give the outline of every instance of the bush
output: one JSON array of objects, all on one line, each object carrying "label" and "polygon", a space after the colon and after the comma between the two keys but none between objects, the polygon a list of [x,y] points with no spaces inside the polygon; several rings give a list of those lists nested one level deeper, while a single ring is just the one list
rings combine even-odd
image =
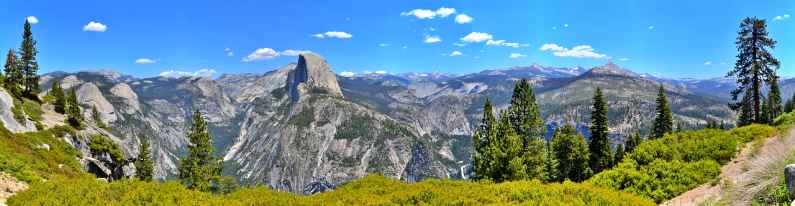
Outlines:
[{"label": "bush", "polygon": [[658,203],[671,198],[716,178],[720,173],[720,167],[736,155],[741,145],[750,142],[777,135],[777,130],[773,127],[762,125],[751,125],[727,131],[708,129],[668,134],[659,139],[647,141],[641,144],[632,152],[626,156],[622,162],[612,169],[597,174],[587,182],[600,186],[629,192],[652,199]]},{"label": "bush", "polygon": [[332,191],[309,196],[302,196],[290,193],[277,192],[262,186],[245,188],[227,195],[220,195],[192,191],[175,182],[159,183],[142,182],[137,180],[126,180],[107,183],[88,178],[62,179],[35,184],[31,188],[12,197],[8,201],[9,205],[145,205],[155,203],[162,205],[417,205],[421,204],[434,205],[484,205],[488,204],[507,205],[523,204],[534,205],[655,205],[650,201],[630,194],[597,187],[591,185],[568,182],[549,184],[544,184],[538,181],[522,181],[497,184],[447,180],[430,180],[412,184],[405,183],[378,175],[373,175],[348,183]]},{"label": "bush", "polygon": [[123,154],[116,144],[111,140],[107,137],[100,135],[91,135],[91,141],[89,145],[91,151],[93,154],[108,153],[113,160],[113,161],[117,163],[121,162],[124,158]]},{"label": "bush", "polygon": [[58,176],[73,177],[87,175],[83,172],[82,167],[76,159],[80,153],[70,145],[61,140],[60,137],[72,132],[70,128],[66,127],[56,127],[44,131],[13,134],[4,128],[0,127],[0,171],[8,173],[21,181],[30,182],[36,182],[46,179],[50,179]]}]

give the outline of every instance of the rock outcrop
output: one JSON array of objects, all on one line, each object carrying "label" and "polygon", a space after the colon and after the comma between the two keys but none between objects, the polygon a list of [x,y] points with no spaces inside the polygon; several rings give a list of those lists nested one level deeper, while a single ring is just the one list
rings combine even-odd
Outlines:
[{"label": "rock outcrop", "polygon": [[140,104],[138,100],[138,96],[127,83],[119,83],[111,88],[110,91],[114,96],[122,98],[123,102],[127,105],[121,110],[128,114],[133,114],[136,112],[141,110]]},{"label": "rock outcrop", "polygon": [[795,195],[795,164],[791,164],[786,166],[784,170],[785,182],[788,191],[790,195],[791,196]]},{"label": "rock outcrop", "polygon": [[36,131],[35,125],[30,119],[26,118],[20,123],[14,116],[12,111],[12,107],[14,107],[14,98],[4,89],[0,87],[0,121],[9,131],[14,132],[25,132]]},{"label": "rock outcrop", "polygon": [[99,88],[95,84],[91,83],[85,83],[80,85],[76,92],[78,101],[79,104],[84,107],[83,111],[86,117],[91,117],[91,108],[95,106],[100,115],[102,120],[106,123],[111,122],[115,122],[117,119],[117,117],[114,106],[105,98]]},{"label": "rock outcrop", "polygon": [[324,94],[334,96],[342,97],[342,93],[335,74],[331,70],[325,59],[313,53],[299,54],[299,60],[294,70],[289,73],[287,82],[288,86],[288,91],[294,101],[297,101],[304,95],[312,93],[317,94]]}]

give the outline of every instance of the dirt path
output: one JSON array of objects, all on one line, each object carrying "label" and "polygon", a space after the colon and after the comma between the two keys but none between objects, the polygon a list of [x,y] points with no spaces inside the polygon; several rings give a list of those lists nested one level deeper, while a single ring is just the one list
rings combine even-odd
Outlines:
[{"label": "dirt path", "polygon": [[718,202],[725,203],[728,205],[750,205],[752,198],[757,194],[764,191],[768,187],[779,183],[780,174],[795,145],[795,128],[789,130],[789,135],[783,137],[774,137],[765,139],[759,146],[755,147],[753,142],[745,145],[737,156],[721,168],[721,173],[717,181],[704,184],[663,203],[662,205],[681,206],[707,205]]},{"label": "dirt path", "polygon": [[0,205],[5,206],[6,199],[18,192],[25,190],[29,187],[27,184],[21,181],[19,181],[15,178],[3,172],[0,172]]}]

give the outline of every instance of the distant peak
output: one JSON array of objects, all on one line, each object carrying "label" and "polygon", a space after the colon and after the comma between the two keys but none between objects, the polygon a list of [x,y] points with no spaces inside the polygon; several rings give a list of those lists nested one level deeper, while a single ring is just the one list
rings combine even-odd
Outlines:
[{"label": "distant peak", "polygon": [[612,75],[625,76],[634,77],[638,76],[637,74],[631,71],[622,68],[618,65],[611,62],[608,63],[604,65],[595,67],[584,74],[589,75]]},{"label": "distant peak", "polygon": [[293,99],[297,101],[302,95],[312,93],[322,93],[334,96],[342,96],[342,93],[335,75],[324,58],[314,53],[305,53],[299,55],[298,62],[293,70],[289,73],[287,82]]}]

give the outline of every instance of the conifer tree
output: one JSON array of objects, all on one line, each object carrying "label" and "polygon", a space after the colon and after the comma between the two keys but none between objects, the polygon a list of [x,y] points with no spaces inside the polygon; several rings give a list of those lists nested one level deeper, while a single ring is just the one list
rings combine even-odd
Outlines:
[{"label": "conifer tree", "polygon": [[189,140],[188,149],[188,156],[181,160],[179,167],[179,176],[183,183],[187,185],[190,189],[207,192],[212,190],[214,185],[220,177],[221,169],[220,160],[214,156],[214,150],[211,137],[209,133],[208,126],[201,112],[197,109],[193,114],[192,121],[192,125],[186,136]]},{"label": "conifer tree", "polygon": [[486,99],[483,110],[483,117],[479,126],[473,136],[473,145],[474,149],[473,156],[473,161],[475,173],[475,179],[487,178],[489,171],[489,165],[492,165],[488,148],[492,142],[488,140],[494,133],[494,128],[496,125],[496,119],[493,113],[492,105],[490,100]]},{"label": "conifer tree", "polygon": [[65,111],[66,105],[66,98],[63,90],[61,86],[61,82],[59,81],[53,81],[51,86],[50,95],[52,95],[54,99],[53,106],[54,104],[54,109],[57,113],[64,114],[65,114],[66,110]]},{"label": "conifer tree", "polygon": [[69,92],[68,94],[66,104],[67,102],[66,110],[68,123],[73,127],[78,128],[82,128],[83,117],[81,109],[78,103],[76,92],[74,87]]},{"label": "conifer tree", "polygon": [[540,113],[533,90],[529,83],[525,78],[516,83],[507,116],[505,116],[515,131],[522,141],[523,148],[520,155],[523,156],[524,164],[527,170],[525,173],[531,178],[538,178],[540,179],[544,177],[545,150],[545,143],[542,136],[545,132],[544,122],[541,118]]},{"label": "conifer tree", "polygon": [[783,110],[782,105],[781,90],[780,92],[778,77],[775,75],[773,75],[771,80],[769,81],[770,89],[766,103],[768,111],[768,123],[772,123],[772,120],[781,115]]},{"label": "conifer tree", "polygon": [[[502,171],[494,175],[494,180],[499,182],[503,181],[520,180],[531,178],[527,173],[528,169],[523,158],[522,153],[523,149],[522,144],[522,139],[514,130],[508,118],[501,118],[501,120],[497,129],[497,137],[495,146],[492,150],[497,152],[497,161],[492,164],[500,165],[496,171]],[[503,111],[503,117],[506,115]]]},{"label": "conifer tree", "polygon": [[578,182],[585,180],[591,176],[591,169],[589,163],[589,152],[588,145],[584,137],[576,131],[574,127],[570,125],[566,125],[555,131],[550,144],[551,145],[552,155],[556,161],[557,165],[557,171],[555,171],[557,177],[557,181],[567,180],[566,179]]},{"label": "conifer tree", "polygon": [[639,131],[637,132],[636,132],[628,138],[625,142],[625,147],[624,149],[626,153],[628,153],[634,151],[635,148],[642,143],[643,139],[642,139]]},{"label": "conifer tree", "polygon": [[544,164],[545,167],[543,173],[543,177],[542,179],[546,182],[551,182],[560,181],[562,177],[560,171],[559,172],[560,163],[556,157],[554,149],[551,144],[546,144],[544,156],[545,161]]},{"label": "conifer tree", "polygon": [[[736,77],[737,81],[737,88],[731,92],[732,96],[732,100],[736,102],[730,104],[731,108],[739,112],[741,118],[737,120],[739,126],[746,125],[752,123],[760,123],[764,120],[761,117],[763,96],[762,89],[765,83],[771,83],[776,75],[776,71],[779,67],[780,63],[768,50],[774,48],[777,42],[769,37],[765,20],[754,17],[749,17],[742,20],[736,41],[738,52],[737,59],[734,69],[727,73],[727,77]],[[744,93],[744,97],[740,98],[740,93]]]},{"label": "conifer tree", "polygon": [[15,95],[20,95],[19,87],[22,81],[23,77],[18,67],[17,58],[16,54],[13,49],[9,49],[4,67],[4,71],[6,79],[3,86],[8,90],[10,94]]},{"label": "conifer tree", "polygon": [[615,152],[614,151],[615,157],[613,161],[612,160],[613,165],[620,163],[623,158],[625,154],[625,152],[624,148],[622,144],[618,144],[616,147]]},{"label": "conifer tree", "polygon": [[672,113],[670,109],[663,85],[659,86],[658,96],[656,100],[656,116],[654,122],[653,129],[653,133],[652,137],[657,138],[663,137],[664,134],[669,133],[673,131],[673,120]]},{"label": "conifer tree", "polygon": [[150,142],[149,138],[143,136],[139,138],[140,142],[139,149],[139,153],[138,157],[135,162],[136,175],[140,180],[145,181],[152,181],[154,173],[154,163],[151,156],[150,146]]},{"label": "conifer tree", "polygon": [[103,128],[107,128],[107,127],[101,117],[101,115],[97,109],[95,105],[93,106],[92,107],[92,119],[95,123],[97,127]]},{"label": "conifer tree", "polygon": [[19,60],[19,69],[23,77],[22,81],[22,85],[24,88],[25,95],[32,96],[30,95],[38,92],[38,63],[36,59],[36,56],[38,52],[36,46],[36,42],[33,38],[31,30],[31,24],[26,20],[25,25],[24,23],[23,40],[19,52],[20,59]]},{"label": "conifer tree", "polygon": [[591,134],[591,138],[589,143],[590,159],[590,164],[593,174],[598,173],[605,169],[609,168],[613,157],[608,135],[608,109],[601,89],[597,87],[593,101],[593,109],[591,117],[592,123],[590,130]]}]

